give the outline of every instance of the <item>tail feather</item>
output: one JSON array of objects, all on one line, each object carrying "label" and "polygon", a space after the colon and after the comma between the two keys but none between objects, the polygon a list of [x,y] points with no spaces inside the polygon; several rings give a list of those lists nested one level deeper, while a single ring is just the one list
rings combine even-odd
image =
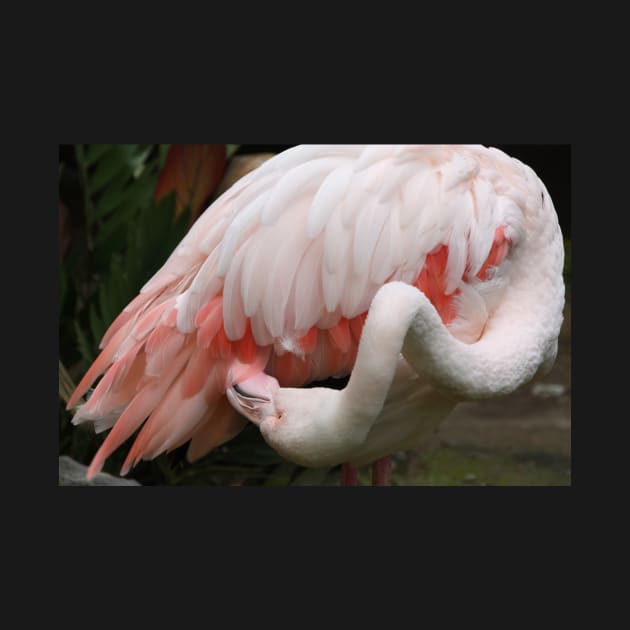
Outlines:
[{"label": "tail feather", "polygon": [[200,391],[206,382],[209,374],[213,367],[214,360],[208,350],[203,348],[197,347],[193,352],[191,357],[187,364],[185,372],[182,377],[181,388],[181,394],[183,399],[189,399]]},{"label": "tail feather", "polygon": [[182,369],[188,356],[183,350],[174,360],[167,371],[159,378],[147,383],[133,399],[114,425],[107,437],[95,455],[88,470],[87,478],[90,479],[100,472],[105,461],[116,449],[132,435],[159,403],[165,392]]},{"label": "tail feather", "polygon": [[160,325],[151,333],[146,342],[145,349],[147,356],[147,361],[146,372],[148,376],[160,376],[174,358],[180,351],[185,344],[190,345],[193,341],[191,337],[174,329],[164,325]]},{"label": "tail feather", "polygon": [[247,424],[248,420],[236,413],[225,396],[223,396],[212,413],[193,435],[187,451],[187,461],[193,463],[217,447],[233,438],[241,432]]},{"label": "tail feather", "polygon": [[178,438],[172,442],[172,444],[166,448],[166,452],[170,452],[183,445],[187,442],[209,421],[214,423],[214,416],[218,402],[215,404],[211,404],[205,407],[206,411],[199,420],[185,432],[181,432]]},{"label": "tail feather", "polygon": [[102,348],[109,344],[113,337],[123,326],[131,321],[133,323],[139,315],[147,309],[159,296],[161,291],[153,291],[138,294],[124,309],[109,326],[101,341],[100,346]]},{"label": "tail feather", "polygon": [[173,308],[175,302],[175,298],[171,298],[148,310],[148,312],[138,319],[131,331],[131,335],[137,340],[142,340],[155,329],[161,318],[169,308]]},{"label": "tail feather", "polygon": [[165,451],[169,451],[189,441],[193,436],[209,418],[213,424],[218,422],[215,428],[215,440],[223,442],[230,438],[222,438],[222,433],[229,429],[217,420],[218,414],[225,413],[221,401],[228,384],[241,382],[264,370],[268,357],[269,351],[259,351],[251,363],[242,363],[237,360],[230,361],[229,365],[222,361],[217,361],[204,372],[206,379],[193,397],[185,397],[187,380],[191,369],[189,363],[186,370],[172,387],[167,398],[154,412],[143,429],[147,436],[138,445],[138,449],[134,457],[137,462],[139,458],[150,459]]},{"label": "tail feather", "polygon": [[[208,405],[204,391],[200,391],[194,396],[183,400],[182,393],[182,382],[186,375],[182,374],[170,388],[166,395],[153,411],[137,437],[128,455],[124,465],[126,471],[128,466],[134,467],[141,459],[153,459],[166,450],[183,435],[193,430],[202,419],[208,409]],[[212,374],[207,374],[205,388],[214,388],[214,382]],[[220,392],[216,392],[215,397],[218,398]]]},{"label": "tail feather", "polygon": [[75,389],[67,404],[66,409],[71,410],[86,392],[95,380],[100,376],[111,366],[118,348],[125,338],[132,324],[128,321],[127,324],[120,328],[105,347],[88,370]]},{"label": "tail feather", "polygon": [[136,364],[144,363],[138,358],[138,352],[142,343],[138,343],[124,354],[124,355],[114,362],[99,383],[84,408],[84,412],[94,415],[105,413],[115,406],[114,400],[118,392],[125,388],[127,378],[134,366],[136,367],[133,371],[137,374],[137,369]]},{"label": "tail feather", "polygon": [[[135,359],[128,371],[125,379],[116,388],[112,388],[104,397],[99,397],[96,390],[86,405],[79,406],[72,420],[73,424],[77,425],[87,421],[93,421],[95,432],[99,433],[112,427],[140,389],[140,384],[144,376],[145,364],[145,355],[141,352]],[[93,403],[91,407],[88,403]]]}]

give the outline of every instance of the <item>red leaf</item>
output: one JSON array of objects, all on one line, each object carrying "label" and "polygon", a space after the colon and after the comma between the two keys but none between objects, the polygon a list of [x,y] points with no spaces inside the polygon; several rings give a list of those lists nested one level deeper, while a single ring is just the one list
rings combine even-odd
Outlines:
[{"label": "red leaf", "polygon": [[191,206],[192,218],[193,222],[205,208],[211,196],[217,188],[223,176],[226,165],[226,144],[173,144],[169,149],[165,163],[159,177],[155,192],[155,198],[158,202],[172,191],[176,191],[176,216],[179,216],[186,206]]}]

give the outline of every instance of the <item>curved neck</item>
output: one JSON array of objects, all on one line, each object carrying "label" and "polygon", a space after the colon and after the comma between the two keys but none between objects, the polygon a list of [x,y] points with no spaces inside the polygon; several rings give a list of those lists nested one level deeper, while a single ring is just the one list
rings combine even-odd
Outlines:
[{"label": "curved neck", "polygon": [[454,338],[442,324],[433,307],[423,295],[415,296],[419,306],[404,341],[403,356],[415,370],[422,370],[431,377],[437,387],[463,399],[488,398],[508,394],[532,379],[538,370],[554,360],[557,350],[557,339],[562,319],[561,310],[549,300],[536,304],[519,298],[532,297],[524,287],[512,287],[506,291],[505,301],[489,321],[480,340],[472,344],[466,344]]},{"label": "curved neck", "polygon": [[394,377],[406,335],[416,313],[418,305],[417,297],[423,295],[416,289],[399,281],[382,286],[373,299],[362,331],[357,355],[348,384],[342,391],[342,403],[347,421],[356,424],[374,419],[380,412],[384,404]]},{"label": "curved neck", "polygon": [[343,391],[343,402],[353,422],[359,422],[381,410],[392,382],[400,352],[413,369],[430,377],[438,388],[459,399],[487,398],[507,394],[530,380],[540,368],[554,360],[557,347],[557,339],[561,325],[564,287],[560,273],[551,273],[542,277],[534,274],[508,287],[502,302],[488,323],[480,340],[472,344],[463,343],[454,337],[443,324],[436,310],[426,296],[414,287],[400,282],[393,282],[383,286],[373,300],[363,331],[356,361],[348,385]]}]

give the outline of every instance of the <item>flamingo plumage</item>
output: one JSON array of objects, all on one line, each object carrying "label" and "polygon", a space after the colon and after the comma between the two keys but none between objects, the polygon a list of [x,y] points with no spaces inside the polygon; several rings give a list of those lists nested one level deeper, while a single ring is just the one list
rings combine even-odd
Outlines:
[{"label": "flamingo plumage", "polygon": [[[122,468],[123,475],[138,463],[188,443],[187,458],[193,462],[238,434],[249,421],[257,424],[266,442],[290,462],[309,467],[343,465],[344,483],[356,483],[354,468],[373,463],[375,484],[387,483],[389,454],[418,446],[461,401],[506,395],[550,368],[555,358],[564,302],[562,235],[550,195],[532,169],[493,147],[448,145],[298,146],[275,156],[237,182],[206,209],[162,267],[110,326],[101,343],[101,351],[67,403],[73,409],[98,377],[103,376],[87,402],[78,406],[72,423],[92,422],[97,431],[111,430],[89,466],[88,479],[99,472],[107,458],[142,426]],[[350,376],[343,390],[303,386],[314,381]]]}]

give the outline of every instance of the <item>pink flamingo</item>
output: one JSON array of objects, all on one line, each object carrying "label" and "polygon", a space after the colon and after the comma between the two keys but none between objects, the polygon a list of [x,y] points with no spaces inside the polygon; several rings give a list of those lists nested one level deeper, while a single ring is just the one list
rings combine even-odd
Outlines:
[{"label": "pink flamingo", "polygon": [[[97,432],[112,428],[89,467],[88,479],[100,471],[107,457],[143,425],[122,467],[123,476],[138,463],[188,443],[187,458],[193,462],[238,434],[249,421],[257,424],[265,441],[287,460],[306,467],[342,466],[342,484],[356,484],[356,467],[372,463],[374,485],[388,484],[390,453],[417,447],[462,400],[506,395],[550,368],[555,359],[564,301],[562,236],[553,204],[544,184],[528,166],[496,149],[479,146],[316,146],[298,146],[279,154],[241,179],[208,207],[162,267],[115,320],[101,342],[102,351],[79,384],[67,406],[73,409],[99,375],[104,375],[86,404],[78,406],[73,423],[92,422]],[[314,381],[351,375],[343,390],[302,386]]]}]

